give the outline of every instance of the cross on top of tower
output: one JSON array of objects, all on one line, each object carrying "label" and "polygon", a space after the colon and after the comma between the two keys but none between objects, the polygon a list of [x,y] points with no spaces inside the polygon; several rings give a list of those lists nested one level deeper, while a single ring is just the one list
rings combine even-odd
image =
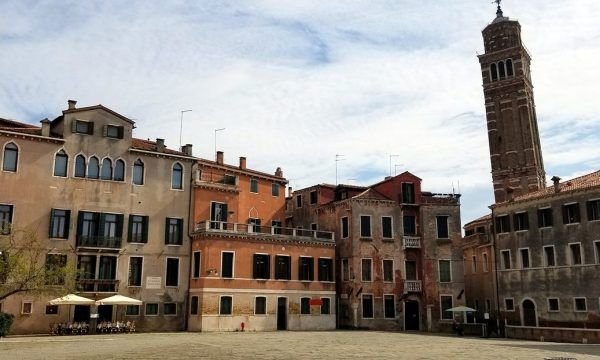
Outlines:
[{"label": "cross on top of tower", "polygon": [[501,4],[502,0],[495,0],[492,2],[497,4],[497,10],[496,14],[498,18],[499,18],[503,17],[503,13],[501,8]]}]

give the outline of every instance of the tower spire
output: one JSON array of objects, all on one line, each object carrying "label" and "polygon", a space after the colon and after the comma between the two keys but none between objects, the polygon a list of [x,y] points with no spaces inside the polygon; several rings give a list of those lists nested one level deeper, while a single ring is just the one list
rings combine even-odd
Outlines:
[{"label": "tower spire", "polygon": [[497,4],[497,10],[496,12],[497,18],[501,18],[503,17],[503,13],[501,7],[501,1],[503,0],[495,0],[492,2]]}]

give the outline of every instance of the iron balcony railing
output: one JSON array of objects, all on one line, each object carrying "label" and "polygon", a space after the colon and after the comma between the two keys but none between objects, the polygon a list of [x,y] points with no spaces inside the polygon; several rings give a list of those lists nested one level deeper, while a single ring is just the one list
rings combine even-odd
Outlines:
[{"label": "iron balcony railing", "polygon": [[405,280],[404,287],[405,291],[408,292],[421,292],[422,290],[421,284],[421,280]]},{"label": "iron balcony railing", "polygon": [[231,223],[207,220],[196,224],[195,231],[199,232],[236,233],[247,235],[268,236],[277,236],[294,237],[311,238],[322,241],[334,241],[334,233],[327,231],[303,229],[281,227],[275,226],[267,226],[251,224]]},{"label": "iron balcony railing", "polygon": [[421,241],[420,237],[412,236],[403,236],[402,241],[403,239],[403,249],[411,248],[420,249],[421,247]]},{"label": "iron balcony railing", "polygon": [[77,247],[103,248],[111,248],[116,249],[121,248],[122,241],[121,237],[92,236],[83,235],[77,235]]},{"label": "iron balcony railing", "polygon": [[83,292],[117,292],[119,285],[119,280],[113,279],[78,279],[77,281],[79,290]]}]

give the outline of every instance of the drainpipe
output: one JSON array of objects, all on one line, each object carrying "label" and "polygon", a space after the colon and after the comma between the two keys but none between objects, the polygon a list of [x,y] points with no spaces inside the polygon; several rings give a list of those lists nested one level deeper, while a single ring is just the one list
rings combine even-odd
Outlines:
[{"label": "drainpipe", "polygon": [[[189,245],[188,254],[189,258],[188,265],[188,281],[186,295],[184,302],[184,327],[183,331],[188,331],[189,313],[189,308],[188,310],[190,294],[191,274],[193,256],[192,255],[192,240],[191,232],[193,232],[194,226],[192,212],[193,204],[194,184],[195,184],[193,171],[190,171],[189,191],[188,210],[188,233]],[[194,160],[190,166],[190,169],[193,169],[195,161]]]}]

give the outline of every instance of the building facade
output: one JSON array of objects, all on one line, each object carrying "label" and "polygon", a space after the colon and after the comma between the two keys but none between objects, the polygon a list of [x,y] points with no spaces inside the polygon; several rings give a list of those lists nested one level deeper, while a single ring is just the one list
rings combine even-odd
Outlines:
[{"label": "building facade", "polygon": [[183,329],[188,285],[189,253],[188,219],[191,190],[191,170],[194,159],[191,153],[191,145],[184,146],[182,152],[166,148],[162,139],[152,141],[133,138],[133,121],[101,105],[77,108],[75,101],[69,101],[69,106],[54,121],[42,120],[41,127],[0,119],[0,146],[2,161],[0,176],[0,222],[11,223],[14,229],[27,229],[34,232],[47,251],[46,263],[76,263],[78,274],[78,294],[96,300],[119,294],[144,301],[141,306],[50,306],[46,297],[37,298],[25,293],[14,295],[2,301],[2,310],[16,315],[12,333],[46,333],[52,323],[90,321],[90,314],[98,312],[98,321],[130,320],[136,322],[138,331],[174,331]]},{"label": "building facade", "polygon": [[218,152],[216,161],[199,160],[195,166],[193,215],[195,227],[193,234],[188,331],[220,331],[307,330],[329,330],[335,328],[336,308],[334,266],[335,256],[334,234],[330,232],[285,228],[285,187],[287,181],[279,167],[273,175],[246,168],[246,158],[240,158],[239,166],[228,165],[224,163],[222,152]]},{"label": "building facade", "polygon": [[419,178],[407,172],[368,187],[323,184],[296,191],[288,199],[288,221],[295,227],[332,231],[336,233],[337,287],[339,306],[338,327],[390,330],[440,330],[445,322],[452,322],[453,314],[445,310],[464,303],[462,273],[462,251],[460,247],[460,208],[458,195],[445,195],[422,192]]}]

